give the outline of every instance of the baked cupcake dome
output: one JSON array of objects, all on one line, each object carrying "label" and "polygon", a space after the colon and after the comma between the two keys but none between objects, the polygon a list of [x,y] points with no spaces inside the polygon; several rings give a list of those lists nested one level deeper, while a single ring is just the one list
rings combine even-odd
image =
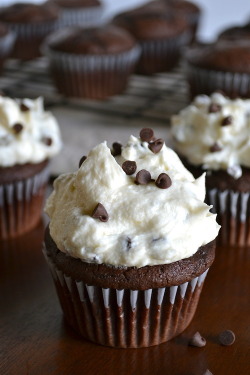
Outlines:
[{"label": "baked cupcake dome", "polygon": [[153,132],[149,129],[143,129],[140,138],[131,137],[127,145],[122,148],[122,154],[115,159],[105,143],[96,146],[87,157],[81,160],[79,171],[59,177],[54,184],[54,192],[47,201],[46,210],[51,220],[45,236],[45,255],[51,270],[64,313],[69,324],[84,337],[99,344],[120,347],[138,347],[155,345],[168,340],[182,331],[188,325],[194,314],[205,275],[214,258],[214,241],[219,229],[214,215],[209,212],[209,207],[203,203],[204,193],[204,177],[195,181],[193,177],[183,166],[176,154],[165,146],[163,140],[154,138]]},{"label": "baked cupcake dome", "polygon": [[137,66],[137,72],[141,74],[151,74],[171,70],[178,62],[181,48],[189,42],[190,38],[190,34],[186,21],[181,17],[176,16],[171,8],[167,6],[164,2],[151,2],[139,8],[119,14],[113,19],[112,23],[124,28],[133,35],[140,45],[142,50],[140,59]]},{"label": "baked cupcake dome", "polygon": [[46,4],[37,5],[29,3],[16,3],[14,4],[0,9],[0,22],[4,23],[9,29],[15,33],[16,39],[11,57],[12,57],[24,60],[32,59],[40,56],[40,44],[47,35],[55,29],[58,16],[58,9],[52,5]]},{"label": "baked cupcake dome", "polygon": [[95,99],[103,99],[107,97],[121,93],[126,87],[130,74],[134,71],[134,66],[139,57],[140,50],[132,36],[122,29],[111,25],[107,25],[99,28],[85,29],[76,27],[63,30],[56,33],[49,38],[43,48],[45,54],[49,57],[51,72],[59,92],[67,96],[81,97]]}]

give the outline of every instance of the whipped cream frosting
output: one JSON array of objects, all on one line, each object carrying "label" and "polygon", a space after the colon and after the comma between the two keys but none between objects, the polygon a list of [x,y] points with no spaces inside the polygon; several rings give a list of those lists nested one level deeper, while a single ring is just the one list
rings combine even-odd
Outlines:
[{"label": "whipped cream frosting", "polygon": [[176,150],[189,161],[193,165],[200,165],[207,170],[225,170],[236,179],[242,176],[242,166],[246,167],[250,167],[250,100],[237,99],[232,100],[219,93],[215,93],[210,96],[202,95],[196,97],[192,103],[178,114],[172,117],[172,125],[171,129],[175,142]]},{"label": "whipped cream frosting", "polygon": [[43,103],[43,99],[39,98],[35,100],[27,99],[12,99],[4,96],[0,96],[0,167],[10,167],[17,164],[34,163],[38,163],[52,157],[60,151],[61,147],[61,138],[59,128],[56,119],[51,113],[44,110]]},{"label": "whipped cream frosting", "polygon": [[[205,191],[205,174],[196,180],[185,168],[175,152],[164,144],[160,152],[154,154],[148,147],[148,142],[142,142],[139,138],[131,136],[127,145],[123,148],[121,157],[114,158],[105,141],[93,149],[82,164],[78,171],[59,176],[54,183],[54,191],[48,199],[45,210],[50,218],[50,233],[58,248],[69,255],[87,262],[103,263],[118,266],[133,266],[138,267],[170,263],[193,255],[199,247],[213,240],[218,234],[219,226],[216,222],[216,216],[209,211],[210,207],[204,203]],[[135,175],[142,169],[148,170],[151,174],[152,179],[156,179],[161,173],[167,173],[172,181],[171,187],[162,190],[152,181],[145,185],[135,184]],[[109,216],[108,221],[104,222],[92,217],[93,210],[99,202],[104,206]],[[120,166],[124,160],[136,161],[137,169],[133,175],[127,175]]]}]

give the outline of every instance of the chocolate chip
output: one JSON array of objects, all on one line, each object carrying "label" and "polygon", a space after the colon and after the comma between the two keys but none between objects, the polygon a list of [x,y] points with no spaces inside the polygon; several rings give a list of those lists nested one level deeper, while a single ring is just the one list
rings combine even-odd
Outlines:
[{"label": "chocolate chip", "polygon": [[234,343],[235,339],[235,335],[233,331],[229,330],[225,330],[219,334],[219,343],[220,341],[221,345],[228,346],[232,345]]},{"label": "chocolate chip", "polygon": [[164,144],[164,140],[160,138],[156,140],[150,143],[149,143],[148,147],[152,152],[156,154],[157,153],[161,150]]},{"label": "chocolate chip", "polygon": [[30,108],[23,103],[20,104],[20,109],[22,112],[26,112],[30,110]]},{"label": "chocolate chip", "polygon": [[87,158],[87,156],[82,156],[79,162],[79,168],[80,168],[82,164]]},{"label": "chocolate chip", "polygon": [[136,162],[134,161],[130,161],[129,160],[125,161],[122,165],[122,168],[127,175],[131,175],[135,173],[137,168]]},{"label": "chocolate chip", "polygon": [[199,332],[196,332],[190,340],[189,343],[189,345],[197,347],[204,347],[206,345],[206,341],[205,338],[202,337]]},{"label": "chocolate chip", "polygon": [[214,375],[210,372],[211,371],[207,369],[208,370],[204,370],[206,371],[202,374],[205,375]]},{"label": "chocolate chip", "polygon": [[211,113],[215,113],[220,111],[222,107],[221,106],[221,105],[215,103],[211,103],[208,109],[208,112]]},{"label": "chocolate chip", "polygon": [[226,126],[232,124],[233,120],[233,117],[232,116],[228,116],[224,118],[223,118],[221,122],[221,126]]},{"label": "chocolate chip", "polygon": [[43,143],[48,146],[51,146],[53,141],[52,140],[50,137],[43,137],[42,140]]},{"label": "chocolate chip", "polygon": [[217,152],[222,150],[222,148],[216,141],[210,148],[210,152]]},{"label": "chocolate chip", "polygon": [[107,222],[109,218],[108,214],[104,206],[100,203],[98,203],[94,209],[92,215],[92,217],[98,219],[102,222]]},{"label": "chocolate chip", "polygon": [[116,142],[115,141],[112,145],[112,154],[113,156],[117,156],[121,155],[122,147],[122,145],[120,143]]},{"label": "chocolate chip", "polygon": [[165,189],[169,188],[172,184],[171,178],[165,173],[161,173],[158,177],[156,181],[155,182],[155,183],[158,188]]},{"label": "chocolate chip", "polygon": [[132,245],[132,241],[130,237],[127,237],[126,240],[126,250],[129,251],[131,249]]},{"label": "chocolate chip", "polygon": [[135,182],[138,184],[145,185],[151,181],[151,175],[147,170],[143,169],[139,171],[136,175]]},{"label": "chocolate chip", "polygon": [[154,136],[154,131],[150,128],[143,128],[140,132],[140,137],[142,141],[149,142],[152,140],[153,140]]},{"label": "chocolate chip", "polygon": [[15,123],[17,124],[14,124],[12,128],[15,134],[19,134],[23,129],[23,125],[19,123]]}]

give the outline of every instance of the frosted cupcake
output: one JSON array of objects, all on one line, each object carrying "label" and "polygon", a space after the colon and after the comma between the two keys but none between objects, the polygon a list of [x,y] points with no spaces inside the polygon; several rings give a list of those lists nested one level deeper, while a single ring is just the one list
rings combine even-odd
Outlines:
[{"label": "frosted cupcake", "polygon": [[85,157],[81,160],[79,169],[75,172],[60,176],[54,183],[54,191],[47,201],[46,210],[51,220],[45,236],[45,254],[52,273],[60,301],[67,321],[80,335],[99,344],[120,347],[139,347],[155,345],[168,340],[182,332],[190,322],[194,314],[205,277],[214,257],[214,241],[219,229],[215,215],[210,212],[210,207],[204,203],[205,191],[204,174],[197,181],[184,167],[175,152],[166,147],[162,139],[155,139],[152,129],[143,129],[140,134],[140,138],[131,137],[119,156],[113,157],[105,142],[98,145]]},{"label": "frosted cupcake", "polygon": [[0,240],[10,238],[24,233],[33,228],[37,224],[40,219],[43,200],[49,172],[48,171],[49,159],[59,152],[61,145],[60,135],[57,123],[51,113],[44,111],[42,97],[35,100],[26,99],[20,100],[0,96],[0,218]]},{"label": "frosted cupcake", "polygon": [[235,99],[231,100],[219,93],[214,93],[210,97],[203,95],[196,97],[194,101],[177,115],[172,117],[172,133],[174,137],[176,150],[184,158],[187,168],[197,177],[206,170],[208,171],[206,180],[207,190],[207,203],[213,205],[213,210],[218,213],[218,220],[222,227],[219,238],[220,244],[238,245],[242,246],[250,244],[250,225],[249,218],[250,204],[249,200],[250,184],[250,100]]}]

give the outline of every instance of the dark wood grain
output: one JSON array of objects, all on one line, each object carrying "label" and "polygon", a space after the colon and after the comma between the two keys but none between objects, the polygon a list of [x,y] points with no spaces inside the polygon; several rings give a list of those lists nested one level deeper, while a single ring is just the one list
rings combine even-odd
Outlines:
[{"label": "dark wood grain", "polygon": [[[36,229],[19,239],[0,243],[0,375],[83,375],[141,374],[202,375],[207,368],[215,375],[250,374],[250,249],[218,248],[215,262],[208,274],[195,318],[183,334],[167,343],[154,347],[142,349],[114,349],[98,346],[79,338],[64,322],[50,274],[42,254],[42,243],[44,226],[41,222]],[[231,347],[222,347],[218,341],[218,334],[227,328],[235,331],[236,341]],[[189,339],[198,330],[207,340],[207,345],[203,348],[191,347],[187,345]]]}]

